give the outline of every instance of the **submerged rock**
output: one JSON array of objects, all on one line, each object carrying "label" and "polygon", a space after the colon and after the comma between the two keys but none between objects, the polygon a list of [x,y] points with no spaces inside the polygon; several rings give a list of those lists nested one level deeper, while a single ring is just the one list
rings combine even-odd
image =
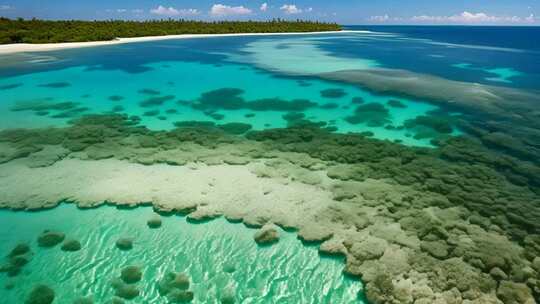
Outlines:
[{"label": "submerged rock", "polygon": [[70,239],[65,241],[64,242],[62,245],[61,250],[64,251],[72,252],[79,251],[81,248],[82,247],[80,242],[76,240]]},{"label": "submerged rock", "polygon": [[220,298],[220,303],[225,304],[234,304],[235,302],[235,297],[234,290],[231,288],[227,288],[223,293]]},{"label": "submerged rock", "polygon": [[142,277],[142,272],[140,268],[141,267],[133,266],[128,266],[121,270],[121,278],[124,282],[128,284],[132,284],[140,281]]},{"label": "submerged rock", "polygon": [[140,292],[135,285],[130,285],[124,284],[120,286],[119,285],[116,289],[115,295],[118,297],[128,300],[131,300],[139,296]]},{"label": "submerged rock", "polygon": [[13,257],[21,255],[23,255],[30,252],[30,248],[29,245],[25,244],[17,244],[8,255],[8,257]]},{"label": "submerged rock", "polygon": [[38,238],[38,245],[41,247],[53,247],[61,243],[65,238],[65,234],[61,233],[62,232],[50,231],[44,231]]},{"label": "submerged rock", "polygon": [[30,247],[25,244],[20,244],[13,248],[10,252],[7,257],[7,261],[2,265],[0,267],[0,273],[4,272],[7,273],[8,277],[14,277],[19,275],[25,265],[29,263],[31,258],[31,254]]},{"label": "submerged rock", "polygon": [[162,222],[161,218],[157,217],[153,217],[147,221],[147,226],[152,229],[156,229],[161,227],[162,226]]},{"label": "submerged rock", "polygon": [[258,231],[254,234],[254,238],[255,242],[260,245],[267,245],[275,243],[279,241],[279,233],[276,226],[274,225],[266,225],[263,227]]},{"label": "submerged rock", "polygon": [[93,297],[82,297],[77,299],[72,303],[75,304],[93,304],[94,302],[92,298]]},{"label": "submerged rock", "polygon": [[110,300],[109,304],[123,304],[126,302],[123,299],[115,296],[116,297],[114,297]]},{"label": "submerged rock", "polygon": [[173,290],[168,296],[168,297],[172,303],[184,303],[191,302],[194,298],[194,294],[192,291],[178,290]]},{"label": "submerged rock", "polygon": [[161,295],[165,296],[176,290],[188,290],[190,286],[190,279],[186,274],[182,273],[176,273],[170,272],[164,275],[162,280],[158,282],[158,289]]},{"label": "submerged rock", "polygon": [[52,304],[55,298],[55,292],[49,287],[45,285],[36,285],[32,290],[25,301],[25,304]]},{"label": "submerged rock", "polygon": [[123,251],[131,250],[133,247],[133,240],[129,238],[120,238],[122,239],[118,239],[115,244],[117,248]]}]

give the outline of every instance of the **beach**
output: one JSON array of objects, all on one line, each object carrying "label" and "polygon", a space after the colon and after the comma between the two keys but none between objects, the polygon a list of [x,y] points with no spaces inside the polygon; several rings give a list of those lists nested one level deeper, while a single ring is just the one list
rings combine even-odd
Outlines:
[{"label": "beach", "polygon": [[352,31],[327,31],[325,32],[302,32],[280,33],[245,33],[223,34],[189,34],[177,35],[155,36],[124,38],[118,38],[113,40],[107,41],[78,42],[60,43],[34,44],[25,44],[27,43],[14,44],[0,45],[0,55],[12,54],[26,52],[42,52],[66,49],[92,47],[123,44],[130,43],[154,41],[178,39],[208,38],[225,37],[239,37],[262,36],[274,36],[303,35],[314,35],[338,33],[346,33]]}]

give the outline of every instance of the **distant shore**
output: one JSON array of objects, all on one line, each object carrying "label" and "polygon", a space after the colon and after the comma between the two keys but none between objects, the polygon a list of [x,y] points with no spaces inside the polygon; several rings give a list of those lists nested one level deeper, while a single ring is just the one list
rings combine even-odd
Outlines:
[{"label": "distant shore", "polygon": [[190,34],[174,35],[154,36],[125,38],[117,38],[113,40],[103,41],[79,42],[55,43],[35,44],[21,43],[0,45],[0,55],[28,52],[41,52],[77,48],[92,47],[140,42],[165,40],[178,39],[201,38],[226,37],[243,36],[263,36],[286,35],[313,35],[322,34],[343,33],[358,32],[360,31],[342,30],[340,31],[303,32],[277,33],[245,33],[223,34]]}]

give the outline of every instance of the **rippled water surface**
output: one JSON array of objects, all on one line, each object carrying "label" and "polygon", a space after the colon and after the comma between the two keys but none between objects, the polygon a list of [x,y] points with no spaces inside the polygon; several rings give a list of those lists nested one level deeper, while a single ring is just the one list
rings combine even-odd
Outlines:
[{"label": "rippled water surface", "polygon": [[[130,303],[169,303],[168,299],[158,293],[158,284],[168,272],[182,272],[191,278],[191,289],[195,296],[193,303],[221,303],[222,296],[233,294],[237,303],[362,303],[359,297],[362,286],[358,281],[342,277],[342,260],[320,257],[315,246],[304,246],[294,233],[281,231],[281,240],[272,247],[259,247],[252,239],[256,230],[246,228],[243,224],[233,224],[221,219],[199,224],[188,223],[184,218],[176,216],[162,218],[163,224],[160,229],[149,229],[146,221],[156,216],[150,208],[143,207],[130,210],[119,210],[113,207],[105,207],[82,211],[71,205],[65,205],[51,210],[32,213],[1,211],[0,251],[4,256],[20,243],[29,244],[31,248],[30,261],[16,278],[0,275],[2,303],[20,303],[37,283],[46,284],[56,291],[56,303],[70,303],[81,297],[92,297],[95,303],[104,303],[113,298],[115,291],[110,282],[119,277],[122,269],[131,265],[140,267],[143,273],[142,280],[136,285],[141,295]],[[82,249],[76,252],[64,252],[58,246],[51,248],[39,248],[35,240],[45,230],[62,231],[67,238],[81,241]],[[133,250],[121,251],[114,245],[119,238],[132,238]],[[8,291],[4,287],[13,285],[13,289]]]}]

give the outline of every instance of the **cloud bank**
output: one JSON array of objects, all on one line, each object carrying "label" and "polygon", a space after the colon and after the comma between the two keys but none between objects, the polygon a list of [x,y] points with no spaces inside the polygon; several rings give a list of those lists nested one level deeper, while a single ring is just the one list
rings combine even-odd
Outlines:
[{"label": "cloud bank", "polygon": [[171,7],[165,7],[161,5],[157,6],[159,7],[150,10],[151,15],[152,14],[164,16],[189,16],[198,15],[200,12],[196,9],[178,9]]},{"label": "cloud bank", "polygon": [[290,15],[295,14],[299,14],[305,12],[309,12],[313,11],[313,8],[310,7],[306,9],[302,9],[293,4],[285,4],[279,8],[286,14]]},{"label": "cloud bank", "polygon": [[210,14],[212,16],[217,17],[221,17],[235,15],[247,15],[252,13],[252,10],[243,6],[231,6],[220,4],[215,4],[211,7]]},{"label": "cloud bank", "polygon": [[535,18],[532,14],[528,17],[510,16],[499,16],[489,15],[485,13],[481,12],[477,13],[473,13],[466,11],[460,14],[448,16],[435,16],[425,15],[413,16],[410,20],[414,22],[443,23],[470,24],[495,23],[531,23],[535,22]]}]

